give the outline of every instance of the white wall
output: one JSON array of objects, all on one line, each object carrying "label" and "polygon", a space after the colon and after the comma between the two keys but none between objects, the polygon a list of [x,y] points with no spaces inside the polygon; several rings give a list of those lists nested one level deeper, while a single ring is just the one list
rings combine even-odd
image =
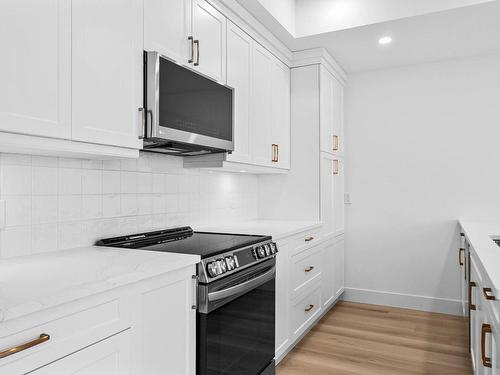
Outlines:
[{"label": "white wall", "polygon": [[339,30],[377,23],[402,18],[409,17],[465,6],[486,2],[490,0],[376,0],[296,0],[295,9],[296,13],[295,28],[295,36],[299,37]]},{"label": "white wall", "polygon": [[[346,191],[352,192],[353,204],[346,206],[346,287],[431,297],[420,302],[443,307],[447,302],[438,299],[459,299],[459,269],[457,265],[458,229],[456,220],[460,217],[483,219],[500,218],[500,55],[490,56],[355,74],[350,76],[347,93],[347,119],[346,134],[347,144]],[[359,290],[347,290],[353,298],[368,299],[376,295],[379,302],[385,300],[405,304],[405,296],[384,294],[379,295]],[[410,306],[415,299],[406,300]]]},{"label": "white wall", "polygon": [[137,160],[121,160],[95,161],[8,154],[0,154],[0,198],[4,203],[5,213],[0,209],[0,215],[5,214],[5,228],[0,229],[0,258],[4,258],[67,248],[90,245],[99,238],[182,225],[212,225],[223,222],[256,218],[258,185],[256,176],[239,174],[213,173],[197,170],[182,169],[182,158],[145,153]]}]

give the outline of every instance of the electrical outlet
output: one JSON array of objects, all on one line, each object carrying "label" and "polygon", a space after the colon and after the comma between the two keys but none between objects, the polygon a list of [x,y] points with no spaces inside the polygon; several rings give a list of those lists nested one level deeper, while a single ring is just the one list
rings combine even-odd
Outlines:
[{"label": "electrical outlet", "polygon": [[344,197],[344,203],[347,204],[352,204],[352,194],[349,192],[345,192]]}]

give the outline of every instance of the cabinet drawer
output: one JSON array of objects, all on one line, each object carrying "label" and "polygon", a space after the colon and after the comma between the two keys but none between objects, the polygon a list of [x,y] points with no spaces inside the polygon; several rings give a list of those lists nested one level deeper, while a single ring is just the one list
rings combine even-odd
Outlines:
[{"label": "cabinet drawer", "polygon": [[297,246],[306,245],[311,245],[316,243],[319,241],[321,232],[319,228],[317,229],[312,229],[314,230],[299,233],[292,237],[297,242]]},{"label": "cabinet drawer", "polygon": [[292,256],[292,267],[291,282],[292,292],[296,293],[309,285],[312,281],[316,279],[321,275],[322,265],[321,246],[318,245],[307,249],[299,253]]},{"label": "cabinet drawer", "polygon": [[319,284],[306,293],[305,293],[298,298],[292,304],[291,314],[292,330],[294,336],[301,335],[312,323],[320,313],[322,309],[321,306],[321,285]]},{"label": "cabinet drawer", "polygon": [[[109,300],[96,304],[69,311],[62,317],[50,321],[40,322],[32,322],[32,325],[25,324],[23,328],[19,327],[19,331],[13,334],[0,335],[0,352],[26,344],[33,343],[37,344],[0,359],[0,373],[2,373],[5,366],[15,369],[15,373],[23,373],[37,368],[83,348],[89,345],[126,329],[130,327],[130,304],[119,298]],[[39,342],[34,340],[44,338]]]}]

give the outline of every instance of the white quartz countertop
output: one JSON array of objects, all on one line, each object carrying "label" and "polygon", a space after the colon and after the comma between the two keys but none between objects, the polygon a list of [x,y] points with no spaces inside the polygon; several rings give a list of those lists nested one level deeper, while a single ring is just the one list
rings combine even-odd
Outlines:
[{"label": "white quartz countertop", "polygon": [[321,227],[321,223],[308,221],[288,221],[266,220],[253,220],[251,221],[246,221],[230,223],[211,227],[209,226],[205,226],[194,228],[198,231],[217,232],[263,235],[271,235],[275,241],[295,234],[304,231],[314,230]]},{"label": "white quartz countertop", "polygon": [[200,256],[100,247],[91,247],[72,249],[4,260],[0,260],[0,322],[3,322],[113,289],[195,264],[200,260]]},{"label": "white quartz countertop", "polygon": [[493,288],[497,291],[496,295],[500,294],[500,247],[495,244],[492,240],[492,237],[500,238],[500,221],[482,221],[460,220],[460,223],[464,232],[477,255],[483,267],[493,284]]}]

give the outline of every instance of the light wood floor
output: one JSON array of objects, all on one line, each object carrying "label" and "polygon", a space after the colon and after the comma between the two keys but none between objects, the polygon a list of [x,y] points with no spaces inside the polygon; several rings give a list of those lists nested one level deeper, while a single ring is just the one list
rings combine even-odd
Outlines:
[{"label": "light wood floor", "polygon": [[281,362],[277,370],[277,375],[393,375],[416,374],[450,375],[473,374],[468,350],[466,321],[461,317],[380,306],[339,302]]}]

